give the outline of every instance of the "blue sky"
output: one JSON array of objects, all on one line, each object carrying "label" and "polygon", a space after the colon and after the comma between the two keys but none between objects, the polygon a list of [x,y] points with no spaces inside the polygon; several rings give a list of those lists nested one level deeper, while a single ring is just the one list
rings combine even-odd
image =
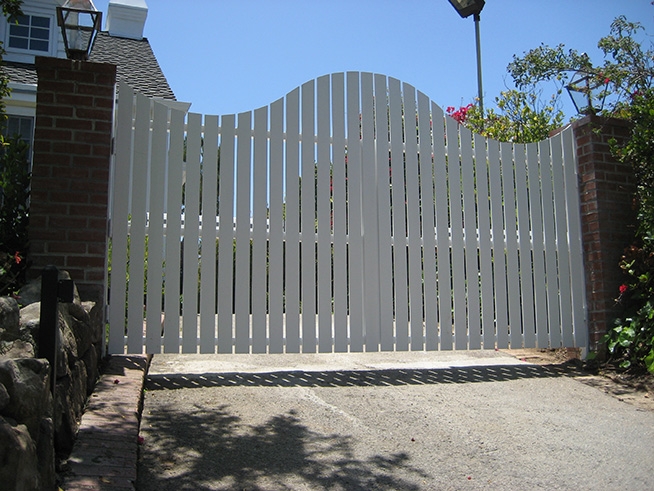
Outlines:
[{"label": "blue sky", "polygon": [[[269,104],[306,81],[328,73],[353,70],[382,73],[412,84],[444,108],[471,103],[477,94],[474,24],[471,17],[462,20],[447,0],[185,0],[146,0],[149,10],[145,33],[178,100],[192,103],[191,111],[218,115],[242,112]],[[654,41],[654,7],[649,0],[487,0],[481,15],[481,35],[485,107],[492,107],[494,98],[512,82],[505,69],[514,57],[543,43],[554,46],[560,43],[588,54],[596,64],[603,59],[596,46],[599,39],[608,33],[612,19],[621,14],[644,25],[648,35],[642,38],[647,45]],[[107,0],[95,0],[96,7],[106,13]],[[571,106],[566,96],[563,107],[570,117]]]}]

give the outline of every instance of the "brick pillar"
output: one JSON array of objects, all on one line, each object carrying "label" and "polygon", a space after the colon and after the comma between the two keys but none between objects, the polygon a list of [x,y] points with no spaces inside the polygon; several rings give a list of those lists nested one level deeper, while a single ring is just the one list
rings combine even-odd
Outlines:
[{"label": "brick pillar", "polygon": [[36,57],[38,81],[30,212],[30,248],[33,275],[39,274],[42,267],[51,264],[68,271],[76,283],[82,300],[102,300],[106,270],[105,260],[106,250],[108,198],[116,69],[113,65],[44,57]]},{"label": "brick pillar", "polygon": [[613,138],[622,144],[630,134],[630,125],[627,121],[593,116],[587,116],[573,123],[579,172],[582,233],[585,265],[585,275],[588,311],[589,347],[590,351],[598,351],[600,338],[612,328],[617,312],[615,301],[619,294],[619,285],[625,281],[619,263],[625,249],[633,241],[635,229],[635,210],[633,204],[635,180],[631,166],[619,163],[611,155],[609,141]]}]

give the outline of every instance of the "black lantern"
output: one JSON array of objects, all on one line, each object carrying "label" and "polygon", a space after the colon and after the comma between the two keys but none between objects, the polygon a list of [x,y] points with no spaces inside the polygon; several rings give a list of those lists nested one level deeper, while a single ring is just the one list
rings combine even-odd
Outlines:
[{"label": "black lantern", "polygon": [[[595,114],[603,109],[604,102],[606,97],[609,80],[599,75],[593,74],[583,71],[579,71],[574,74],[569,83],[565,87],[570,96],[578,114],[584,114],[586,115]],[[594,100],[598,102],[597,107],[593,104]]]},{"label": "black lantern", "polygon": [[67,0],[62,7],[57,7],[57,14],[58,24],[61,30],[64,42],[66,52],[68,59],[81,60],[88,60],[92,49],[95,38],[101,27],[102,13],[96,9],[92,0]]},{"label": "black lantern", "polygon": [[463,18],[473,15],[478,16],[482,10],[485,4],[485,0],[448,0],[451,4]]}]

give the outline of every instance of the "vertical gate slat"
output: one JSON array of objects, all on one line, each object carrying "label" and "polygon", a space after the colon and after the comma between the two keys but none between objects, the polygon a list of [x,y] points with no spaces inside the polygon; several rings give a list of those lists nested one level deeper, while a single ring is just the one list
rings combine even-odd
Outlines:
[{"label": "vertical gate slat", "polygon": [[150,116],[151,100],[140,94],[136,95],[136,112],[134,136],[134,146],[132,184],[130,242],[128,301],[128,339],[127,348],[129,353],[142,353],[143,349],[144,307],[143,303],[145,272],[145,248],[147,217],[147,192],[143,191],[148,189],[147,182],[149,158],[150,128]]},{"label": "vertical gate slat", "polygon": [[172,109],[170,120],[170,140],[168,154],[167,188],[166,201],[165,274],[165,294],[164,339],[163,343],[165,353],[179,353],[180,343],[180,304],[181,284],[180,280],[181,262],[181,244],[182,236],[181,221],[183,172],[184,126],[185,114],[181,111]]},{"label": "vertical gate slat", "polygon": [[150,189],[148,239],[147,300],[146,309],[146,353],[157,353],[161,351],[161,317],[162,299],[164,226],[163,217],[165,190],[166,160],[168,121],[168,108],[162,104],[155,101],[152,128],[152,141],[150,179]]},{"label": "vertical gate slat", "polygon": [[363,351],[363,266],[361,207],[361,148],[360,131],[359,74],[355,72],[347,72],[347,132],[348,146],[347,153],[348,205],[348,224],[349,246],[348,262],[349,272],[350,350],[356,352]]},{"label": "vertical gate slat", "polygon": [[[496,348],[496,330],[494,310],[493,275],[493,266],[491,253],[492,249],[491,236],[491,224],[490,219],[491,215],[488,176],[488,161],[486,141],[481,135],[474,134],[474,152],[476,184],[479,245],[478,249],[479,259],[479,278],[481,285],[481,313],[480,318],[482,323],[481,327],[483,337],[482,341],[484,349]],[[504,270],[500,273],[504,276]]]},{"label": "vertical gate slat", "polygon": [[267,226],[268,150],[268,107],[264,106],[254,112],[254,130],[253,181],[253,218],[252,263],[252,353],[265,353],[267,349],[267,263]]},{"label": "vertical gate slat", "polygon": [[316,199],[318,227],[317,235],[318,239],[317,261],[318,265],[318,328],[319,352],[331,352],[333,347],[332,326],[332,255],[331,234],[332,230],[330,197],[330,169],[331,165],[330,148],[330,77],[326,75],[317,79],[317,168],[317,194]]},{"label": "vertical gate slat", "polygon": [[418,90],[418,118],[419,140],[420,190],[421,207],[423,216],[422,221],[424,284],[425,334],[425,349],[434,350],[438,348],[436,263],[435,216],[434,185],[432,159],[433,151],[431,135],[431,116],[429,110],[429,98]]},{"label": "vertical gate slat", "polygon": [[300,269],[299,256],[300,252],[299,205],[299,127],[300,107],[299,102],[300,92],[298,88],[287,95],[287,105],[286,128],[287,137],[286,146],[286,214],[285,229],[286,233],[285,276],[286,310],[285,322],[286,352],[296,353],[300,351],[300,330],[299,323],[300,301]]},{"label": "vertical gate slat", "polygon": [[543,213],[545,268],[548,329],[543,340],[541,347],[559,348],[560,344],[560,328],[561,324],[559,304],[559,295],[557,263],[557,247],[555,233],[555,224],[554,203],[552,165],[552,159],[550,153],[550,143],[546,140],[539,143],[539,150],[542,187],[541,186]]},{"label": "vertical gate slat", "polygon": [[219,283],[218,288],[218,353],[232,353],[234,345],[235,336],[233,331],[234,319],[234,225],[234,206],[235,192],[234,188],[235,170],[235,137],[236,119],[234,115],[229,115],[221,117],[220,140],[220,156],[219,223],[218,272]]},{"label": "vertical gate slat", "polygon": [[529,201],[529,207],[531,218],[531,236],[533,268],[534,315],[535,321],[534,329],[536,336],[536,346],[543,348],[548,346],[547,330],[548,326],[546,299],[543,222],[541,194],[541,189],[543,177],[540,173],[540,157],[538,151],[538,144],[530,142],[527,146],[527,158]]},{"label": "vertical gate slat", "polygon": [[515,151],[514,155],[515,161],[517,208],[519,246],[519,263],[523,327],[522,338],[524,347],[535,347],[534,290],[533,280],[532,245],[528,209],[528,191],[526,151],[525,145],[515,145]]},{"label": "vertical gate slat", "polygon": [[184,229],[183,252],[183,297],[182,302],[183,306],[182,353],[197,353],[198,343],[198,278],[199,212],[200,178],[201,174],[200,163],[202,139],[202,118],[200,114],[191,113],[188,117],[188,123],[186,153],[186,172],[184,202]]},{"label": "vertical gate slat", "polygon": [[378,171],[375,157],[374,100],[373,77],[371,73],[361,73],[361,103],[362,161],[361,165],[362,171],[362,211],[364,286],[364,322],[366,351],[378,351],[380,340],[379,321],[380,300],[379,285],[379,242],[378,219],[377,186]]},{"label": "vertical gate slat", "polygon": [[377,191],[379,223],[378,221],[380,297],[380,345],[382,351],[392,351],[395,345],[394,335],[392,274],[391,213],[390,197],[389,150],[390,143],[388,139],[389,126],[388,117],[387,80],[386,76],[375,74],[375,97],[376,109],[375,113],[376,145]]},{"label": "vertical gate slat", "polygon": [[522,321],[519,268],[517,216],[515,192],[517,187],[514,157],[512,144],[504,142],[500,144],[502,172],[502,188],[504,201],[506,248],[508,302],[509,310],[510,348],[523,347],[522,338]]},{"label": "vertical gate slat", "polygon": [[250,193],[251,179],[251,144],[252,112],[238,113],[237,140],[236,187],[236,251],[235,274],[235,316],[236,330],[235,334],[236,342],[235,348],[237,353],[248,353],[250,349],[250,329],[251,279],[250,275],[251,233]]},{"label": "vertical gate slat", "polygon": [[218,184],[218,116],[205,116],[202,164],[202,215],[201,248],[201,277],[202,287],[200,291],[200,353],[215,353],[216,347],[216,268],[217,264],[216,247],[217,188]]},{"label": "vertical gate slat", "polygon": [[450,225],[452,256],[452,265],[453,309],[454,331],[454,343],[456,349],[467,349],[466,297],[466,285],[464,259],[463,215],[462,198],[463,193],[461,175],[461,156],[459,127],[456,121],[448,117],[446,121],[449,191]]},{"label": "vertical gate slat", "polygon": [[109,312],[110,325],[109,329],[108,354],[123,354],[125,350],[125,302],[127,294],[127,272],[129,220],[129,194],[131,175],[132,133],[134,102],[134,92],[127,84],[121,83],[119,89],[119,102],[117,110],[116,131],[116,153],[114,159],[113,188],[111,222],[111,282]]},{"label": "vertical gate slat", "polygon": [[448,168],[446,151],[445,126],[450,118],[444,116],[442,109],[432,102],[431,107],[433,123],[434,179],[436,234],[437,285],[438,289],[438,313],[440,350],[449,350],[453,349],[453,326],[452,321],[453,299],[451,280],[451,267],[450,254],[451,248],[449,226]]},{"label": "vertical gate slat", "polygon": [[315,81],[311,81],[302,85],[301,96],[301,129],[302,133],[301,156],[301,173],[302,177],[301,194],[301,232],[302,236],[301,253],[301,298],[302,349],[304,353],[316,351],[316,275],[315,271],[316,263],[315,247],[316,243],[315,222],[315,165],[316,161],[315,150]]},{"label": "vertical gate slat", "polygon": [[333,74],[332,81],[332,95],[333,173],[332,177],[333,189],[333,226],[334,240],[333,249],[334,315],[334,352],[346,352],[348,348],[347,272],[346,214],[346,163],[345,120],[345,78],[343,73]]},{"label": "vertical gate slat", "polygon": [[574,342],[571,335],[569,339],[565,339],[567,331],[572,333],[573,320],[572,315],[572,297],[570,277],[571,273],[569,259],[568,221],[566,215],[566,205],[562,140],[562,136],[560,132],[552,138],[550,143],[551,147],[554,203],[554,212],[556,216],[555,227],[555,241],[556,245],[558,273],[557,277],[560,302],[560,325],[552,337],[552,347],[557,347],[561,345],[572,346],[566,342]]},{"label": "vertical gate slat", "polygon": [[465,267],[467,302],[468,337],[468,349],[479,349],[481,345],[480,302],[479,281],[479,269],[476,200],[474,166],[472,155],[472,134],[469,129],[462,127],[460,131],[463,200]]},{"label": "vertical gate slat", "polygon": [[393,264],[394,300],[396,327],[396,351],[407,351],[409,346],[408,317],[407,248],[404,175],[404,154],[403,141],[404,137],[401,86],[397,79],[389,78],[389,102],[391,150],[392,213],[393,237]]},{"label": "vertical gate slat", "polygon": [[586,323],[585,279],[583,267],[583,251],[581,239],[581,232],[580,201],[578,187],[578,181],[576,157],[572,130],[571,126],[562,132],[563,142],[564,168],[568,226],[569,234],[571,238],[569,262],[571,266],[573,305],[573,332],[567,330],[564,339],[566,346],[571,346],[572,337],[574,333],[574,346],[586,348],[588,342]]},{"label": "vertical gate slat", "polygon": [[[491,140],[488,143],[488,162],[491,211],[492,251],[494,290],[494,305],[496,317],[496,347],[501,348],[508,348],[509,344],[508,329],[508,311],[506,253],[505,232],[503,211],[502,176],[502,170],[500,163],[499,143]],[[510,164],[505,168],[510,171]]]},{"label": "vertical gate slat", "polygon": [[270,171],[269,188],[270,202],[269,243],[269,347],[270,353],[282,353],[284,348],[283,331],[283,304],[284,306],[283,271],[284,260],[283,253],[283,154],[283,122],[284,100],[280,99],[272,104],[270,110]]},{"label": "vertical gate slat", "polygon": [[416,122],[417,113],[415,88],[405,83],[403,87],[403,94],[405,117],[405,166],[407,213],[409,285],[410,333],[410,350],[424,350],[423,295],[422,250],[420,225],[421,221],[418,158],[418,145],[416,130]]}]

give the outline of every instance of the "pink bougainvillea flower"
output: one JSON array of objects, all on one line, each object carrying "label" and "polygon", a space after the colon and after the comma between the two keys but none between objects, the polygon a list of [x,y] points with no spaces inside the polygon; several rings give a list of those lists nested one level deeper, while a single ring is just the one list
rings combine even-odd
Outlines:
[{"label": "pink bougainvillea flower", "polygon": [[456,109],[452,106],[447,107],[446,112],[449,116],[456,120],[459,124],[463,124],[466,120],[468,111],[475,106],[471,103],[465,106],[462,106],[458,109]]},{"label": "pink bougainvillea flower", "polygon": [[624,294],[628,289],[628,285],[624,284],[622,284],[621,286],[620,284],[619,290],[620,294]]},{"label": "pink bougainvillea flower", "polygon": [[20,257],[19,251],[16,251],[14,255],[14,260],[16,264],[20,264],[22,260],[21,255]]}]

